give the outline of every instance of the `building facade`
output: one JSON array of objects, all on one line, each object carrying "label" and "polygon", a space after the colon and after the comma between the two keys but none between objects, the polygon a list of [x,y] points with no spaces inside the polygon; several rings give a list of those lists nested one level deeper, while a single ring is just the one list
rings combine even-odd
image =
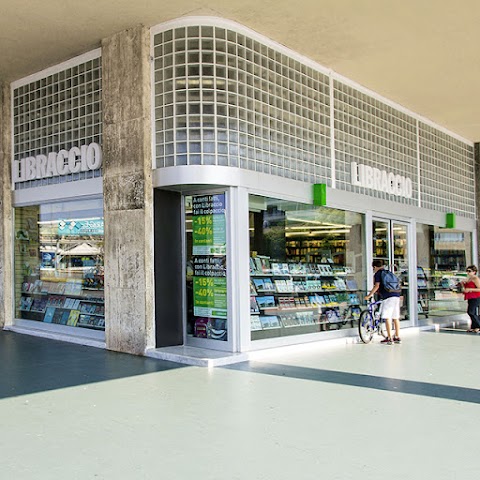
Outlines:
[{"label": "building facade", "polygon": [[234,353],[328,338],[355,336],[361,302],[372,281],[370,261],[381,258],[402,280],[402,324],[415,327],[420,322],[465,315],[465,304],[454,288],[465,268],[477,258],[474,144],[238,24],[217,18],[185,17],[150,29],[136,27],[102,41],[102,48],[16,82],[3,90],[2,123],[3,179],[3,319],[5,328],[102,346],[113,350],[156,355],[178,345]]}]

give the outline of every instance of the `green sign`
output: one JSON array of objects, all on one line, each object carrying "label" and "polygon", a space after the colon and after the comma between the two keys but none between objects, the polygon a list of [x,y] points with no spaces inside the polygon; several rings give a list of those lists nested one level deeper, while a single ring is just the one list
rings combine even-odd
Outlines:
[{"label": "green sign", "polygon": [[193,276],[194,308],[194,315],[199,317],[222,318],[227,318],[227,296],[226,277],[201,277]]},{"label": "green sign", "polygon": [[225,204],[225,194],[219,195],[205,195],[193,197],[192,202],[192,206],[193,214],[192,218],[193,240],[193,255],[226,255],[226,227]]},{"label": "green sign", "polygon": [[225,214],[220,215],[202,215],[193,217],[193,255],[203,255],[214,254],[225,255],[226,251],[226,223]]},{"label": "green sign", "polygon": [[192,260],[194,273],[193,280],[193,296],[194,316],[199,317],[227,319],[227,313],[226,230],[226,217],[225,194],[217,195],[201,195],[192,197],[192,238],[193,242],[192,249],[193,256]]}]

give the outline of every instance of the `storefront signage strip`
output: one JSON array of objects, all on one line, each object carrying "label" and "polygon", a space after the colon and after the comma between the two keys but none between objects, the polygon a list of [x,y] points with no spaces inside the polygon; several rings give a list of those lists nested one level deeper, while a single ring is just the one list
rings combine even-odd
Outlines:
[{"label": "storefront signage strip", "polygon": [[353,186],[358,186],[383,192],[390,194],[407,198],[412,198],[413,190],[412,180],[408,177],[406,177],[373,167],[367,165],[359,164],[356,162],[351,162],[351,182]]},{"label": "storefront signage strip", "polygon": [[104,224],[103,220],[68,220],[70,221],[61,220],[58,224],[57,234],[60,236],[73,236],[96,235],[104,235]]},{"label": "storefront signage strip", "polygon": [[47,155],[41,154],[34,157],[30,156],[13,162],[13,182],[18,183],[33,180],[53,177],[99,169],[102,164],[102,151],[99,144],[93,142],[88,145],[83,145],[79,147],[74,146],[69,150],[62,149],[58,152],[51,152]]}]

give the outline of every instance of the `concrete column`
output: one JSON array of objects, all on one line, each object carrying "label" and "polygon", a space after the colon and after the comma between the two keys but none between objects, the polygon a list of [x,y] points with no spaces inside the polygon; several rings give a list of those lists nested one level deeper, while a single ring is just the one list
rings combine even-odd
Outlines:
[{"label": "concrete column", "polygon": [[105,231],[105,287],[106,343],[107,349],[142,355],[147,347],[154,346],[154,286],[153,263],[153,208],[151,134],[150,31],[142,25],[111,36],[102,42],[103,142],[103,174]]},{"label": "concrete column", "polygon": [[0,198],[0,328],[13,323],[12,286],[12,204],[11,177],[11,117],[10,86],[6,85],[0,84]]}]

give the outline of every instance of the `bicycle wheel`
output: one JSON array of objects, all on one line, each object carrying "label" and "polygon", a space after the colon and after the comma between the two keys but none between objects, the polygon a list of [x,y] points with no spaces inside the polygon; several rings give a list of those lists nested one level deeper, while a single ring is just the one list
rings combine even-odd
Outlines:
[{"label": "bicycle wheel", "polygon": [[385,338],[387,338],[387,333],[386,324],[385,320],[381,320],[381,321],[378,326],[378,333],[384,337]]},{"label": "bicycle wheel", "polygon": [[363,343],[368,344],[372,340],[374,333],[374,323],[373,318],[370,312],[367,310],[362,312],[360,316],[358,325],[359,335]]}]

